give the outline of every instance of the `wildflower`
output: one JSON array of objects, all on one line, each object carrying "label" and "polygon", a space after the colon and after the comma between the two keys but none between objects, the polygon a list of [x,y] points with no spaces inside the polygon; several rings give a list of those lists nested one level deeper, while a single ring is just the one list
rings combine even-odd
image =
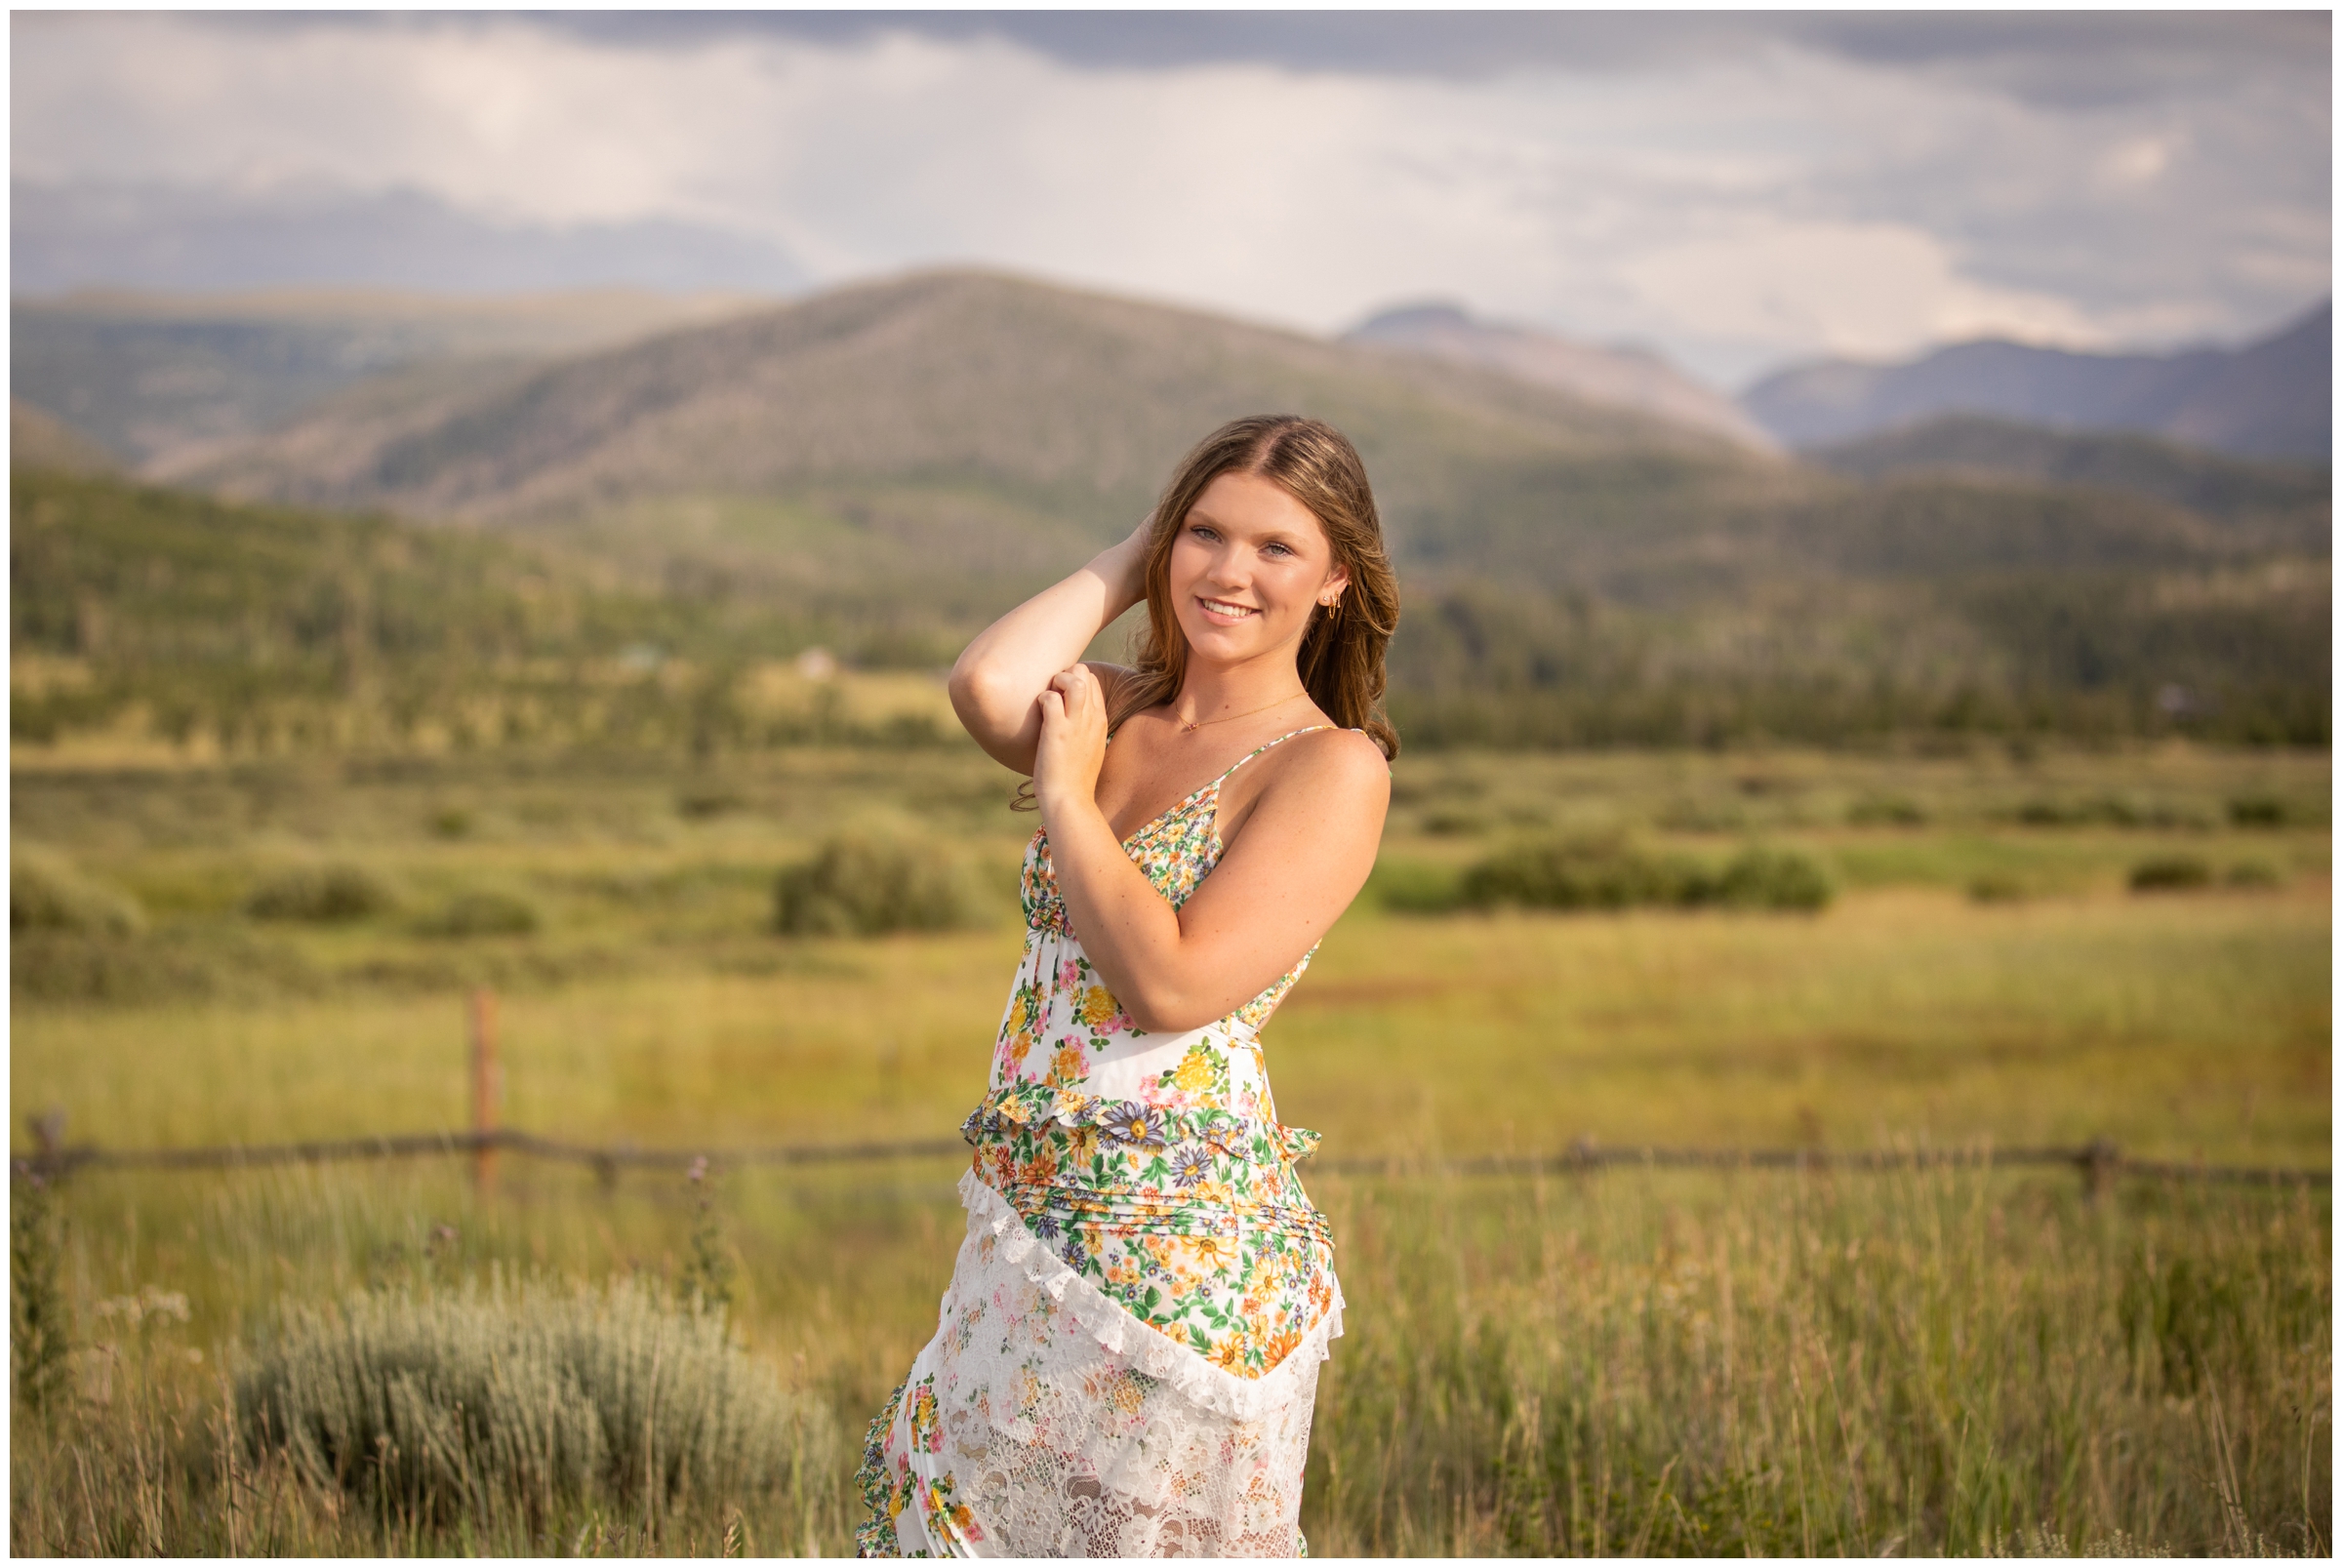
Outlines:
[{"label": "wildflower", "polygon": [[1192,1187],[1198,1183],[1208,1179],[1212,1173],[1212,1163],[1209,1150],[1201,1146],[1186,1146],[1172,1156],[1171,1164],[1174,1180],[1177,1186],[1183,1188]]}]

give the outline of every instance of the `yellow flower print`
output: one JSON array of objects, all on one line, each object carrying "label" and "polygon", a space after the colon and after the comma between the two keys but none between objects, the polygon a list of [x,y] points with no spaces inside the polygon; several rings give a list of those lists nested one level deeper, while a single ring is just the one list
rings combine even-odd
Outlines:
[{"label": "yellow flower print", "polygon": [[1086,1072],[1086,1064],[1080,1049],[1074,1046],[1068,1046],[1056,1052],[1046,1082],[1052,1086],[1064,1086],[1081,1081]]},{"label": "yellow flower print", "polygon": [[1077,1014],[1083,1022],[1094,1028],[1103,1028],[1112,1023],[1120,1014],[1119,1004],[1104,986],[1091,985],[1082,994]]},{"label": "yellow flower print", "polygon": [[1183,1057],[1173,1076],[1174,1087],[1191,1092],[1202,1091],[1213,1086],[1214,1074],[1210,1059],[1201,1047],[1197,1046],[1190,1049]]}]

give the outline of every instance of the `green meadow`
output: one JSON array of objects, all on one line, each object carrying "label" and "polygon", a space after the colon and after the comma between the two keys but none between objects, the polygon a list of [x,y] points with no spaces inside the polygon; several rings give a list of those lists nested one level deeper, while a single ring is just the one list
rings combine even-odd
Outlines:
[{"label": "green meadow", "polygon": [[[1395,1175],[1303,1174],[1334,1223],[1350,1318],[1321,1387],[1304,1522],[1316,1552],[2326,1552],[2331,1543],[2330,1189],[2120,1181],[2095,1200],[2064,1170],[1462,1178],[1442,1158],[1602,1146],[1975,1149],[2111,1141],[2142,1159],[2323,1168],[2330,1148],[2330,760],[2319,752],[1975,744],[1916,750],[1402,755],[1381,865],[1267,1034],[1282,1117],[1325,1134],[1322,1158],[1391,1157]],[[796,748],[697,762],[488,753],[197,766],[86,746],[19,754],[13,782],[12,1103],[24,1119],[59,1111],[66,1143],[134,1148],[428,1131],[464,1125],[466,998],[497,992],[506,1124],[571,1142],[684,1150],[948,1138],[978,1095],[1018,939],[1010,777],[908,724],[896,747]],[[958,1231],[949,1159],[594,1175],[507,1156],[490,1194],[455,1159],[182,1175],[85,1171],[14,1202],[17,1280],[48,1281],[51,1385],[30,1406],[20,1312],[11,1513],[19,1551],[836,1551],[849,1548],[859,1430],[929,1331]],[[446,1301],[486,1280],[616,1280],[724,1304],[727,1332],[797,1422],[785,1482],[580,1491],[516,1510],[484,1481],[437,1511],[308,1472],[248,1437],[238,1395],[303,1312],[393,1291]],[[1821,909],[1474,907],[1472,867],[1550,843],[1609,845],[1673,864],[1718,865],[1752,847],[1803,858],[1828,880]],[[953,879],[953,929],[853,938],[778,935],[775,884],[838,833],[911,846]],[[911,714],[939,701],[913,677],[841,677],[839,702]]]}]

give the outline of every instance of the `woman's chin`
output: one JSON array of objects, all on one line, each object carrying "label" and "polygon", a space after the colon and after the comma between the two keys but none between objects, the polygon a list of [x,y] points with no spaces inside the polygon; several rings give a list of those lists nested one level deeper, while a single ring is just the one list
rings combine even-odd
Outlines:
[{"label": "woman's chin", "polygon": [[1257,620],[1226,623],[1206,622],[1196,624],[1182,623],[1191,657],[1218,663],[1233,663],[1258,656],[1269,645],[1260,635]]}]

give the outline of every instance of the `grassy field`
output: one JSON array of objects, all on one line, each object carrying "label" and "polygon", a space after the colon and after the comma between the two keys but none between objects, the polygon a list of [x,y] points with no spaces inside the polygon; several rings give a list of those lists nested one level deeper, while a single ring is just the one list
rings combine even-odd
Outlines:
[{"label": "grassy field", "polygon": [[[1963,1147],[2112,1140],[2139,1156],[2323,1166],[2330,1145],[2330,843],[2324,756],[2177,749],[1859,756],[1794,753],[1401,758],[1383,868],[1268,1033],[1281,1112],[1345,1157],[1554,1150],[1570,1144]],[[1578,1181],[1311,1178],[1337,1233],[1351,1322],[1321,1389],[1305,1521],[1318,1552],[2325,1550],[2330,1543],[2330,1206],[2327,1194],[2124,1185],[2096,1204],[2063,1172],[1830,1178],[1612,1173]],[[483,983],[501,993],[508,1123],[567,1139],[689,1147],[948,1136],[976,1097],[1014,948],[1012,780],[963,749],[917,745],[891,752],[793,751],[698,768],[494,760],[211,770],[19,766],[14,843],[90,907],[135,900],[131,918],[16,922],[11,1094],[20,1115],[61,1109],[68,1140],[121,1147],[425,1130],[464,1122],[464,994]],[[508,1160],[494,1197],[474,1195],[452,1163],[186,1177],[86,1173],[46,1196],[76,1419],[18,1422],[11,1513],[19,1550],[840,1549],[855,1436],[931,1327],[958,1227],[949,1161],[718,1173],[712,1204],[673,1176],[622,1179]],[[531,1523],[400,1524],[266,1467],[232,1480],[224,1389],[290,1307],[392,1286],[440,1291],[489,1270],[685,1279],[712,1249],[731,1265],[732,1323],[755,1357],[830,1415],[818,1485],[671,1511],[586,1501]],[[1520,839],[1597,831],[1697,858],[1761,842],[1812,856],[1838,890],[1821,913],[1405,911],[1470,863]],[[926,835],[991,902],[989,927],[857,941],[771,935],[774,876],[842,827]],[[375,902],[342,922],[256,918],[256,893],[321,866],[359,872]],[[526,909],[530,930],[451,935],[450,908],[489,894]],[[2203,867],[2202,888],[2132,893],[2136,866],[2178,857]]]}]

